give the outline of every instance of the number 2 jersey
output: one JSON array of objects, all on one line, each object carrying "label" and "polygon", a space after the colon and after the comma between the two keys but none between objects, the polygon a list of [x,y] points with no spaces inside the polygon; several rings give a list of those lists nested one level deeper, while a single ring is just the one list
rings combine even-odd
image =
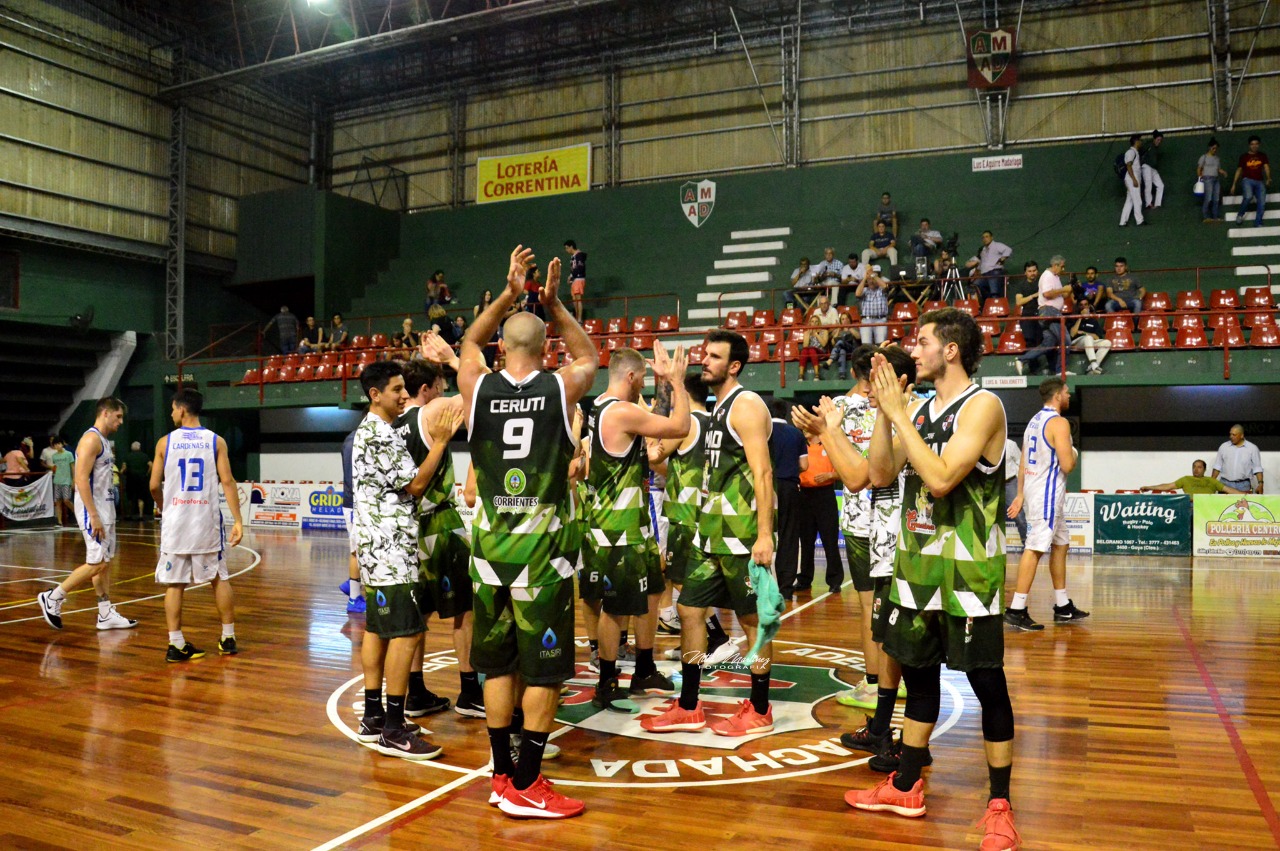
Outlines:
[{"label": "number 2 jersey", "polygon": [[468,418],[468,435],[475,472],[478,504],[473,525],[471,579],[487,585],[518,587],[541,586],[572,578],[581,537],[569,491],[568,470],[575,451],[571,421],[561,376],[537,370],[518,382],[506,370],[481,376],[476,383]]},{"label": "number 2 jersey", "polygon": [[1026,450],[1025,464],[1023,472],[1026,516],[1029,521],[1034,520],[1054,526],[1060,518],[1059,512],[1065,494],[1066,476],[1061,471],[1056,451],[1047,438],[1045,431],[1051,421],[1061,415],[1055,409],[1046,406],[1033,417],[1026,429],[1024,439]]},{"label": "number 2 jersey", "polygon": [[218,496],[219,481],[217,471],[217,436],[212,430],[201,428],[178,428],[168,435],[164,454],[163,517],[161,536],[161,552],[172,555],[220,552],[223,548],[223,529]]}]

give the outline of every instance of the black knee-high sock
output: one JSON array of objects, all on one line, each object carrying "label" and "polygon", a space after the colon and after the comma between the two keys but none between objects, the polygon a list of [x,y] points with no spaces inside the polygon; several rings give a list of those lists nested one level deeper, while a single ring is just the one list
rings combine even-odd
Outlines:
[{"label": "black knee-high sock", "polygon": [[1002,798],[1006,800],[1010,800],[1011,765],[999,768],[988,765],[990,790],[989,800],[993,799]]},{"label": "black knee-high sock", "polygon": [[378,689],[365,689],[364,717],[385,717],[385,711],[382,704],[382,693],[380,688]]},{"label": "black knee-high sock", "polygon": [[628,630],[620,630],[619,647],[624,649],[627,645],[629,640],[629,634]]},{"label": "black knee-high sock", "polygon": [[760,673],[751,672],[751,692],[750,700],[756,712],[762,715],[769,711],[769,694],[770,672]]},{"label": "black knee-high sock", "polygon": [[643,649],[638,648],[636,655],[636,663],[633,676],[636,678],[642,678],[656,672],[657,671],[653,656],[653,648]]},{"label": "black knee-high sock", "polygon": [[541,764],[549,733],[526,731],[522,740],[518,760],[512,782],[516,789],[521,790],[526,789],[536,781],[540,774]]},{"label": "black knee-high sock", "polygon": [[512,713],[512,720],[508,729],[511,734],[516,735],[521,735],[523,728],[524,714],[522,708],[515,708]]},{"label": "black knee-high sock", "polygon": [[602,689],[612,680],[617,679],[617,663],[613,660],[607,660],[603,658],[599,660],[599,673],[598,688]]},{"label": "black knee-high sock", "polygon": [[493,775],[503,775],[510,777],[514,774],[515,768],[510,749],[509,727],[495,728],[491,727],[488,728],[493,764]]},{"label": "black knee-high sock", "polygon": [[728,640],[727,634],[720,623],[717,615],[713,614],[707,621],[708,647],[708,653]]},{"label": "black knee-high sock", "polygon": [[471,696],[482,696],[482,689],[481,689],[477,672],[460,672],[460,690],[461,694]]},{"label": "black knee-high sock", "polygon": [[410,672],[408,694],[415,697],[421,697],[427,694],[422,671]]},{"label": "black knee-high sock", "polygon": [[384,730],[397,730],[404,728],[404,711],[406,695],[392,695],[388,694],[386,698],[386,720],[384,724]]},{"label": "black knee-high sock", "polygon": [[901,747],[901,755],[899,767],[894,780],[894,787],[900,791],[909,791],[920,778],[921,772],[928,755],[928,747],[915,747],[903,743]]},{"label": "black knee-high sock", "polygon": [[897,689],[878,688],[878,694],[876,710],[871,720],[868,724],[868,732],[877,735],[882,735],[889,732],[891,721],[895,706],[897,694]]},{"label": "black knee-high sock", "polygon": [[879,679],[879,674],[868,674],[864,675],[868,685],[878,685]]},{"label": "black knee-high sock", "polygon": [[682,676],[682,682],[679,703],[680,708],[691,711],[697,708],[699,697],[701,670],[699,665],[682,662],[681,668]]}]

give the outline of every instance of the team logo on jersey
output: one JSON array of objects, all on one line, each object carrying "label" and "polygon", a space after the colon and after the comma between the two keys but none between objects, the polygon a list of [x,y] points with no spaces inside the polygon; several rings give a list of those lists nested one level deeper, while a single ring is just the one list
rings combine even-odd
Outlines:
[{"label": "team logo on jersey", "polygon": [[944,420],[941,427],[942,431],[947,431],[951,426],[955,418],[955,414],[949,414]]},{"label": "team logo on jersey", "polygon": [[716,193],[716,182],[709,180],[696,181],[689,181],[682,184],[680,188],[680,198],[681,208],[685,216],[695,227],[699,227],[709,218],[715,205]]},{"label": "team logo on jersey", "polygon": [[526,477],[522,470],[516,468],[512,468],[505,473],[504,482],[504,486],[507,493],[512,496],[517,496],[524,492],[527,482]]},{"label": "team logo on jersey", "polygon": [[935,533],[936,528],[932,521],[932,503],[925,490],[921,488],[916,495],[914,507],[907,510],[907,529],[912,532],[919,533]]},{"label": "team logo on jersey", "polygon": [[918,415],[915,421],[915,426],[917,430],[924,425],[925,417],[923,413]]}]

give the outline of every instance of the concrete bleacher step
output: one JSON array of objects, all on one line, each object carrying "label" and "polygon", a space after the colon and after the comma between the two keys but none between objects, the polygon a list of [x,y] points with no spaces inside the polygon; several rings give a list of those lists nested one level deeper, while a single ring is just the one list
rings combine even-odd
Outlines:
[{"label": "concrete bleacher step", "polygon": [[[1243,201],[1243,195],[1230,195],[1222,197],[1222,203],[1224,207],[1233,205],[1238,207]],[[1275,202],[1280,202],[1280,193],[1273,192],[1266,195],[1266,200],[1268,203]]]},{"label": "concrete bleacher step", "polygon": [[757,290],[758,291],[742,291],[721,293],[713,292],[701,293],[697,294],[697,301],[700,303],[719,303],[725,301],[748,301],[763,298],[765,292]]}]

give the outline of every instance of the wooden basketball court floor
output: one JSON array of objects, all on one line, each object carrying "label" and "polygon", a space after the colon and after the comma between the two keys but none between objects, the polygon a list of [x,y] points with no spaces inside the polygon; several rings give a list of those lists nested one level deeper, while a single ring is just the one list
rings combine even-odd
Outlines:
[{"label": "wooden basketball court floor", "polygon": [[[619,848],[976,848],[986,786],[977,704],[962,675],[944,672],[943,708],[926,779],[928,815],[918,820],[852,811],[842,800],[843,791],[879,782],[861,754],[838,747],[838,735],[863,723],[832,696],[862,675],[855,594],[807,596],[788,614],[775,649],[774,693],[778,732],[746,743],[701,733],[678,739],[644,740],[634,717],[592,713],[585,645],[578,649],[580,679],[567,695],[554,740],[564,752],[545,772],[588,806],[584,817],[562,822],[512,822],[487,805],[485,722],[448,713],[423,719],[446,751],[436,763],[411,763],[380,755],[354,741],[362,619],[348,617],[335,586],[345,575],[345,535],[252,531],[231,555],[241,655],[216,656],[217,618],[208,587],[187,592],[185,635],[214,654],[184,665],[166,664],[163,608],[152,579],[158,531],[151,525],[121,524],[113,597],[122,610],[142,623],[133,631],[96,632],[91,591],[72,596],[61,633],[47,628],[32,600],[84,557],[77,531],[0,535],[0,766],[0,849]],[[1077,603],[1094,614],[1086,623],[1007,635],[1006,662],[1018,727],[1012,799],[1026,849],[1188,849],[1280,847],[1275,801],[1280,793],[1280,566],[1271,562],[1097,558],[1072,559],[1068,584]],[[435,622],[427,640],[429,687],[453,698],[458,682],[447,630]],[[730,671],[706,675],[704,696],[721,712],[746,695],[743,679]],[[1033,617],[1051,621],[1047,569],[1043,566],[1031,600]],[[652,698],[638,703],[648,713],[661,703]]]}]

